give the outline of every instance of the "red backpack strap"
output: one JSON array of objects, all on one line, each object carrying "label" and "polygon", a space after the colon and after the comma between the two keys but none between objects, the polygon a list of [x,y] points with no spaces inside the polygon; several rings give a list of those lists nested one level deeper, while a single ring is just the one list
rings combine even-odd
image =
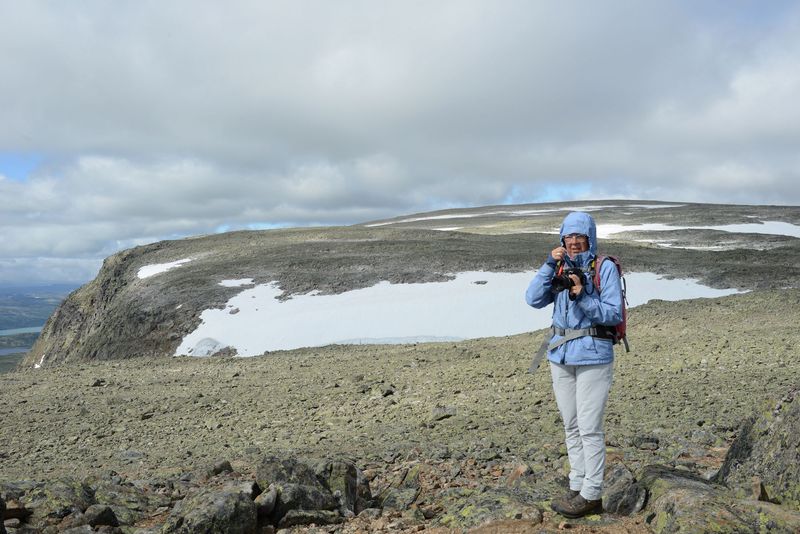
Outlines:
[{"label": "red backpack strap", "polygon": [[600,274],[601,270],[601,266],[603,262],[607,257],[603,255],[599,255],[595,258],[594,277],[594,284],[595,288],[599,291],[601,290],[601,285],[600,281],[601,279]]}]

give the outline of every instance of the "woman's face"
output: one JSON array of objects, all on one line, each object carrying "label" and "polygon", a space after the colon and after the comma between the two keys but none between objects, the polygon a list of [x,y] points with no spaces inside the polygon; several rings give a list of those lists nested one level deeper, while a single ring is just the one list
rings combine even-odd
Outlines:
[{"label": "woman's face", "polygon": [[589,249],[588,236],[577,234],[571,234],[564,237],[564,244],[569,256],[573,257],[582,252],[588,251]]}]

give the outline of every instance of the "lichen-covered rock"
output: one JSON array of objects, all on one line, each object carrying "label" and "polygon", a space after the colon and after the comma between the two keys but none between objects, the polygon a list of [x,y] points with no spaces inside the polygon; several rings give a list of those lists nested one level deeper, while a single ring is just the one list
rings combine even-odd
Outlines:
[{"label": "lichen-covered rock", "polygon": [[132,525],[142,518],[148,510],[152,510],[169,504],[168,497],[152,492],[147,492],[130,484],[102,481],[94,485],[96,504],[108,505],[121,525]]},{"label": "lichen-covered rock", "polygon": [[256,475],[256,480],[261,488],[266,488],[273,484],[277,485],[288,484],[294,484],[323,488],[321,481],[319,480],[313,467],[293,457],[288,457],[280,458],[273,456],[266,456],[261,461],[257,468]]},{"label": "lichen-covered rock", "polygon": [[278,488],[278,496],[272,516],[273,520],[273,524],[278,524],[283,517],[291,510],[304,510],[308,511],[321,510],[331,511],[338,508],[338,500],[328,491],[323,488],[300,484],[286,483]]},{"label": "lichen-covered rock", "polygon": [[[354,515],[370,505],[372,500],[367,479],[359,469],[350,461],[341,459],[331,460],[302,460],[292,457],[279,458],[274,456],[267,456],[262,459],[256,470],[256,480],[261,488],[273,488],[277,493],[271,515],[272,523],[278,525],[290,511],[296,511],[289,520],[294,525],[300,524],[304,517],[311,518],[309,522],[315,522],[313,513],[299,513],[321,511],[325,512],[336,511],[335,517]],[[326,517],[330,514],[321,514],[320,517]],[[263,516],[265,507],[261,506]]]},{"label": "lichen-covered rock", "polygon": [[294,509],[288,511],[281,519],[278,525],[279,528],[289,528],[295,526],[312,524],[321,525],[326,525],[340,523],[345,520],[337,511],[321,510],[308,510]]},{"label": "lichen-covered rock", "polygon": [[680,532],[719,532],[730,533],[767,531],[786,534],[800,532],[800,513],[771,503],[740,499],[732,492],[724,487],[705,480],[699,476],[688,472],[659,465],[646,466],[638,481],[649,493],[647,509],[650,528],[657,534],[668,534]]},{"label": "lichen-covered rock", "polygon": [[339,501],[339,511],[344,514],[349,511],[356,515],[362,510],[370,506],[372,498],[368,481],[362,472],[357,468],[355,464],[346,460],[338,459],[336,460],[328,460],[318,463],[316,470],[316,474],[323,484]]},{"label": "lichen-covered rock", "polygon": [[188,497],[179,503],[170,514],[162,529],[162,534],[249,534],[255,531],[257,525],[256,506],[250,496],[244,492],[230,489],[216,490],[204,489],[192,497]]},{"label": "lichen-covered rock", "polygon": [[439,504],[444,511],[432,521],[434,525],[447,527],[453,529],[466,529],[478,526],[488,522],[509,519],[524,519],[533,523],[540,523],[543,519],[543,513],[535,503],[523,501],[506,489],[492,489],[481,491],[463,488],[457,488],[441,492]]},{"label": "lichen-covered rock", "polygon": [[67,516],[76,511],[84,512],[90,506],[95,503],[93,493],[90,487],[84,483],[69,477],[59,479],[38,485],[20,497],[20,501],[31,514],[26,522],[37,527],[59,522]]},{"label": "lichen-covered rock", "polygon": [[647,493],[645,489],[639,484],[635,480],[634,476],[627,467],[620,463],[613,466],[605,478],[605,485],[602,498],[604,511],[622,515],[629,515],[637,512],[643,509],[646,501]]},{"label": "lichen-covered rock", "polygon": [[[730,487],[741,497],[753,497],[780,503],[800,511],[800,390],[792,390],[778,403],[765,408],[760,415],[752,417],[744,422],[736,439],[730,448],[717,479]],[[757,485],[764,486],[757,491],[753,490],[753,477],[757,478]]]},{"label": "lichen-covered rock", "polygon": [[409,509],[417,498],[420,492],[420,472],[422,468],[420,464],[415,464],[408,469],[403,471],[379,496],[379,502],[384,509],[401,511]]}]

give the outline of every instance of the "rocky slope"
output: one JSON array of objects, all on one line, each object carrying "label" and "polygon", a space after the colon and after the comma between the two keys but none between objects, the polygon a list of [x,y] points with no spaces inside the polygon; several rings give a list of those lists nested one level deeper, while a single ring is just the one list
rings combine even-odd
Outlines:
[{"label": "rocky slope", "polygon": [[[553,246],[554,236],[542,233],[557,228],[566,211],[576,203],[508,206],[423,214],[393,221],[351,227],[240,232],[157,243],[124,251],[107,259],[96,279],[73,293],[50,318],[36,344],[20,365],[48,366],[64,362],[119,359],[172,354],[185,336],[199,326],[202,310],[221,307],[241,289],[219,286],[221,280],[249,278],[258,284],[277,280],[286,297],[316,290],[327,294],[371,286],[384,279],[394,283],[446,280],[458,271],[477,270],[519,272],[536,268]],[[697,278],[714,287],[763,288],[795,287],[800,276],[800,247],[797,238],[693,229],[662,233],[628,232],[602,243],[602,251],[622,257],[627,270]],[[800,208],[786,207],[701,205],[692,204],[647,208],[636,202],[606,201],[580,204],[591,208],[600,223],[706,225],[768,221],[800,223]],[[142,279],[137,276],[140,268],[189,258],[190,262],[160,275]],[[721,249],[712,254],[705,250],[679,249],[639,241],[656,237],[664,245],[714,246]],[[460,231],[439,231],[443,225],[460,227]]]},{"label": "rocky slope", "polygon": [[[534,334],[451,343],[404,346],[340,346],[282,352],[256,358],[154,358],[90,362],[20,371],[0,377],[0,401],[11,408],[0,430],[0,472],[5,482],[117,476],[117,485],[141,487],[152,502],[136,523],[141,528],[166,525],[175,505],[189,495],[256,479],[263,457],[345,458],[363,472],[374,496],[394,496],[382,512],[371,512],[338,526],[340,532],[379,530],[395,532],[440,528],[455,532],[489,521],[513,520],[503,528],[524,532],[557,531],[562,521],[547,508],[548,500],[563,491],[565,461],[561,426],[546,371],[526,375],[528,360],[540,336]],[[793,508],[738,503],[738,497],[705,482],[716,474],[742,421],[773,399],[782,399],[800,380],[796,349],[800,341],[800,289],[753,292],[724,298],[671,303],[656,301],[631,311],[632,353],[619,353],[607,420],[610,467],[621,465],[654,497],[643,510],[626,519],[609,513],[569,524],[586,532],[674,532],[669,525],[681,525],[674,513],[708,501],[738,511],[739,517],[767,517],[777,525],[794,524]],[[209,478],[208,471],[226,459],[236,474]],[[753,320],[771,310],[768,336],[762,322]]]}]

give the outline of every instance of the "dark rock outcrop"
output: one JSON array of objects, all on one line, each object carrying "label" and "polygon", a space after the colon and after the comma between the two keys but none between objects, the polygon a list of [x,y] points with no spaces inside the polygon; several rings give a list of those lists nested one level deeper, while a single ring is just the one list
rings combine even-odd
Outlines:
[{"label": "dark rock outcrop", "polygon": [[660,465],[651,465],[644,469],[638,481],[649,493],[646,511],[648,523],[656,534],[684,532],[758,532],[765,531],[788,534],[800,532],[800,513],[774,504],[738,498],[733,492],[722,486],[708,481],[693,473]]},{"label": "dark rock outcrop", "polygon": [[645,507],[647,492],[635,479],[630,470],[622,464],[615,464],[606,475],[604,483],[603,499],[603,507],[605,511],[622,515],[630,515],[640,511]]},{"label": "dark rock outcrop", "polygon": [[271,522],[280,526],[293,526],[299,524],[307,518],[309,522],[337,522],[344,517],[352,517],[371,504],[372,499],[367,480],[354,464],[346,460],[326,460],[313,462],[303,461],[293,457],[283,458],[268,456],[262,460],[256,471],[256,479],[259,486],[275,493],[264,499],[261,513],[265,515],[267,509],[272,508],[270,514]]},{"label": "dark rock outcrop", "polygon": [[218,489],[206,489],[182,501],[173,509],[161,531],[164,534],[192,534],[196,533],[219,534],[249,534],[256,531],[257,519],[256,506],[252,499],[251,495],[238,488]]},{"label": "dark rock outcrop", "polygon": [[718,475],[717,480],[726,484],[739,496],[779,503],[800,511],[800,394],[800,390],[795,389],[788,393],[781,401],[766,408],[758,415],[747,419],[729,450],[724,463]]}]

